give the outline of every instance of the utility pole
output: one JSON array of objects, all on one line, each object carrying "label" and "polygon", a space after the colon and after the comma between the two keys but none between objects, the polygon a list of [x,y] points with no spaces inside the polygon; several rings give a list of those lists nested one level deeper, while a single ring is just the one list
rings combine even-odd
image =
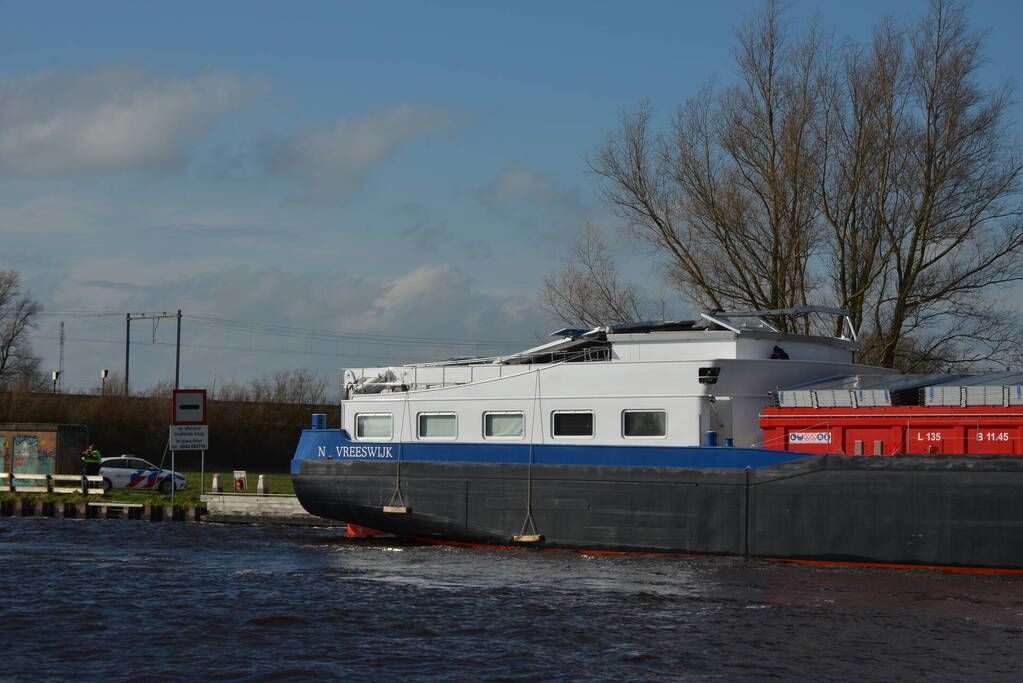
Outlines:
[{"label": "utility pole", "polygon": [[177,321],[176,338],[176,351],[175,374],[175,389],[179,389],[180,365],[181,326],[182,313],[180,309],[178,309],[176,317]]},{"label": "utility pole", "polygon": [[124,395],[126,398],[129,394],[129,367],[130,339],[130,333],[131,313],[126,313],[126,331],[125,354],[124,385]]},{"label": "utility pole", "polygon": [[[130,334],[130,325],[132,320],[156,320],[173,318],[177,318],[176,352],[175,359],[175,389],[179,388],[180,370],[180,354],[181,322],[182,314],[180,308],[175,315],[166,312],[152,313],[126,313],[126,322],[125,361],[125,384],[124,395],[129,396],[129,368]],[[154,342],[155,340],[155,327],[154,329]]]},{"label": "utility pole", "polygon": [[65,340],[64,325],[64,321],[60,321],[59,344],[60,350],[59,355],[58,378],[59,386],[56,388],[62,391],[64,368],[64,346]]}]

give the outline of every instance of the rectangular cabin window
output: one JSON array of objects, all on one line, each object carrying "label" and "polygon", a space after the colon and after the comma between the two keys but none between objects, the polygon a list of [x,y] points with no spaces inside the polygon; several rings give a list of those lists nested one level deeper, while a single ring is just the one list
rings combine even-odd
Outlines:
[{"label": "rectangular cabin window", "polygon": [[392,437],[392,415],[389,413],[364,413],[355,415],[356,425],[356,438],[368,440],[390,440]]},{"label": "rectangular cabin window", "polygon": [[524,415],[520,412],[486,412],[484,416],[484,437],[498,439],[521,439],[524,435]]},{"label": "rectangular cabin window", "polygon": [[457,435],[457,416],[453,413],[420,413],[418,416],[418,436],[422,439],[455,439]]},{"label": "rectangular cabin window", "polygon": [[666,436],[666,413],[662,410],[625,410],[622,414],[622,433],[624,438],[660,438]]},{"label": "rectangular cabin window", "polygon": [[593,413],[588,411],[557,411],[552,413],[552,437],[592,437],[594,433],[593,428]]}]

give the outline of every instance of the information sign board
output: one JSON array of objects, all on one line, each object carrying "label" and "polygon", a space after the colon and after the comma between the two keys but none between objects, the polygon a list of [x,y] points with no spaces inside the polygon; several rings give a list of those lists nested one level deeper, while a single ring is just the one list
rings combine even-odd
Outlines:
[{"label": "information sign board", "polygon": [[172,451],[203,451],[208,450],[208,441],[209,434],[208,425],[170,425],[170,442],[169,449]]}]

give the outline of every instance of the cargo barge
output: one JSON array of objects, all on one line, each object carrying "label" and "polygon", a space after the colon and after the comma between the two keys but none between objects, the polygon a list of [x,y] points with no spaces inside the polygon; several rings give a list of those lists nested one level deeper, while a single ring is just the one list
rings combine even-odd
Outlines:
[{"label": "cargo barge", "polygon": [[[898,405],[926,388],[963,380],[962,376],[905,376],[851,362],[857,338],[843,310],[806,307],[779,311],[705,313],[699,321],[657,322],[557,332],[558,340],[510,356],[346,371],[340,429],[325,429],[321,416],[302,435],[292,463],[296,494],[310,513],[417,540],[489,546],[691,555],[726,555],[818,561],[1023,569],[1023,459],[1019,458],[1023,406]],[[785,315],[845,320],[840,336],[784,334],[769,323]],[[1000,387],[1002,403],[1009,403],[1007,387]]]}]

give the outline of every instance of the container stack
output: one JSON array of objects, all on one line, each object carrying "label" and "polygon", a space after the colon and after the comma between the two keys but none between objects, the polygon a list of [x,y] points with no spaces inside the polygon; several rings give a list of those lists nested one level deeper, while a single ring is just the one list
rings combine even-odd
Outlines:
[{"label": "container stack", "polygon": [[788,408],[800,407],[807,408],[840,408],[885,407],[917,404],[921,390],[936,383],[961,377],[961,375],[931,374],[877,374],[840,376],[777,391],[775,395],[777,407]]},{"label": "container stack", "polygon": [[1023,372],[1004,371],[971,376],[952,377],[941,383],[921,389],[921,403],[926,406],[967,407],[974,406],[1016,406],[1023,405]]},{"label": "container stack", "polygon": [[760,421],[766,447],[813,453],[836,453],[848,455],[943,454],[976,455],[1023,455],[1023,374],[1008,371],[973,375],[858,375],[832,378],[776,391],[776,407],[764,409]]}]

